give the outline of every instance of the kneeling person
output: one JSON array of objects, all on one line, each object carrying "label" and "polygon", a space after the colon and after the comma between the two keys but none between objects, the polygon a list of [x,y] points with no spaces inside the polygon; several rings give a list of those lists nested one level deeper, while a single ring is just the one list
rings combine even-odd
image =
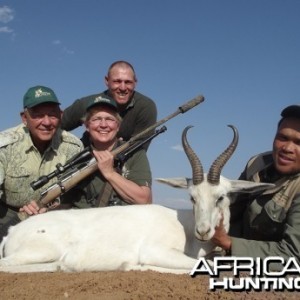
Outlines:
[{"label": "kneeling person", "polygon": [[78,207],[89,207],[115,205],[138,204],[147,204],[152,202],[151,185],[152,181],[150,167],[145,150],[141,149],[133,154],[124,163],[120,162],[116,165],[113,155],[111,151],[120,145],[121,142],[117,139],[117,134],[121,124],[121,118],[118,113],[117,106],[114,100],[110,98],[100,96],[92,100],[88,105],[84,123],[87,130],[90,136],[90,144],[98,165],[98,170],[93,174],[84,180],[80,185],[84,191],[79,199],[71,205]]}]

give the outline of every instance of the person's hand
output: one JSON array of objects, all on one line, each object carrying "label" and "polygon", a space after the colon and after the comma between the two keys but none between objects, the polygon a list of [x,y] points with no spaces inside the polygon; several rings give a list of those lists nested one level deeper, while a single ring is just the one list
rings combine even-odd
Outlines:
[{"label": "person's hand", "polygon": [[225,250],[228,251],[231,249],[231,239],[229,235],[227,233],[224,227],[223,222],[223,218],[222,218],[219,225],[215,227],[215,233],[211,241]]},{"label": "person's hand", "polygon": [[39,214],[44,213],[47,211],[47,208],[40,208],[36,202],[36,201],[33,200],[19,209],[20,212],[25,212],[29,215],[35,215]]},{"label": "person's hand", "polygon": [[115,172],[113,166],[114,163],[114,159],[113,154],[109,151],[108,150],[104,151],[100,151],[94,150],[93,153],[97,161],[98,167],[103,176],[108,180],[110,175],[114,173]]}]

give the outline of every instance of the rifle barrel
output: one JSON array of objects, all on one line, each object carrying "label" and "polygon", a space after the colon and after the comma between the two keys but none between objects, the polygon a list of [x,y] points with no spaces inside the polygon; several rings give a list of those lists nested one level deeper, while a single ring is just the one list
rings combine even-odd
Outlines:
[{"label": "rifle barrel", "polygon": [[143,131],[139,133],[130,139],[128,142],[132,140],[133,141],[134,141],[140,138],[157,127],[163,124],[176,116],[181,113],[185,113],[187,111],[191,109],[197,105],[203,102],[205,98],[201,95],[196,96],[196,97],[182,105],[173,113],[157,122]]}]

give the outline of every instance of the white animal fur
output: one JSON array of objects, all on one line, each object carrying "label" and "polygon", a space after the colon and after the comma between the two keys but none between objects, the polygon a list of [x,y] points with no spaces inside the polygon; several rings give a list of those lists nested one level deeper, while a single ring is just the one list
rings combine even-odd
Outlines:
[{"label": "white animal fur", "polygon": [[[220,222],[221,218],[223,218],[223,222],[226,232],[228,232],[230,223],[230,212],[229,208],[230,202],[233,202],[236,195],[240,193],[259,193],[275,185],[271,184],[265,183],[258,183],[241,180],[230,180],[221,175],[219,185],[213,185],[207,182],[207,175],[204,173],[204,181],[197,185],[192,185],[192,179],[188,178],[157,178],[158,181],[176,188],[181,188],[188,189],[193,203],[193,209],[195,222],[194,233],[195,237],[201,241],[206,242],[211,240],[215,232],[215,228]],[[208,255],[215,246],[211,243],[203,243],[198,257]]]},{"label": "white animal fur", "polygon": [[[199,185],[189,187],[191,195],[194,200],[194,215],[192,210],[175,210],[157,205],[137,205],[87,209],[54,211],[31,217],[15,226],[11,227],[8,234],[1,243],[0,250],[3,256],[0,260],[0,272],[50,272],[59,270],[66,271],[98,271],[121,270],[153,270],[162,272],[181,273],[188,273],[193,267],[197,261],[197,257],[205,255],[213,246],[209,243],[203,243],[198,239],[209,240],[214,232],[214,227],[220,220],[220,212],[224,212],[226,228],[228,228],[228,193],[247,186],[252,188],[258,184],[246,182],[230,181],[222,177],[218,186],[211,186],[205,181]],[[190,179],[158,179],[177,187],[185,188],[189,186]]]},{"label": "white animal fur", "polygon": [[[192,217],[191,211],[176,211],[159,205],[131,205],[133,206],[99,208],[75,210],[55,211],[31,217],[17,225],[10,228],[9,233],[1,245],[2,250],[6,256],[0,260],[0,271],[9,272],[27,272],[54,271],[58,270],[69,271],[143,270],[151,270],[177,272],[187,272],[191,270],[196,261],[197,254],[195,249],[199,249],[198,242],[193,236],[193,225],[190,221]],[[188,255],[183,254],[185,251]]]}]

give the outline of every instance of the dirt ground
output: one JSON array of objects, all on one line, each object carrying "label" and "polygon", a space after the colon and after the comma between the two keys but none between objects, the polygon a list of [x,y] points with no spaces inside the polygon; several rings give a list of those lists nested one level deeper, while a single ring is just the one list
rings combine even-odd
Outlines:
[{"label": "dirt ground", "polygon": [[223,290],[211,291],[209,288],[209,280],[207,276],[199,276],[192,278],[188,275],[183,275],[163,274],[149,271],[145,272],[134,271],[126,272],[117,272],[97,272],[75,273],[64,273],[60,272],[54,273],[9,274],[7,273],[0,273],[0,299],[6,300],[11,299],[19,299],[17,300],[30,299],[56,300],[65,299],[85,299],[83,300],[96,299],[107,300],[114,299],[118,300],[135,299],[221,299],[253,299],[258,300],[262,299],[266,300],[271,299],[299,299],[299,292],[236,292],[227,292]]}]

